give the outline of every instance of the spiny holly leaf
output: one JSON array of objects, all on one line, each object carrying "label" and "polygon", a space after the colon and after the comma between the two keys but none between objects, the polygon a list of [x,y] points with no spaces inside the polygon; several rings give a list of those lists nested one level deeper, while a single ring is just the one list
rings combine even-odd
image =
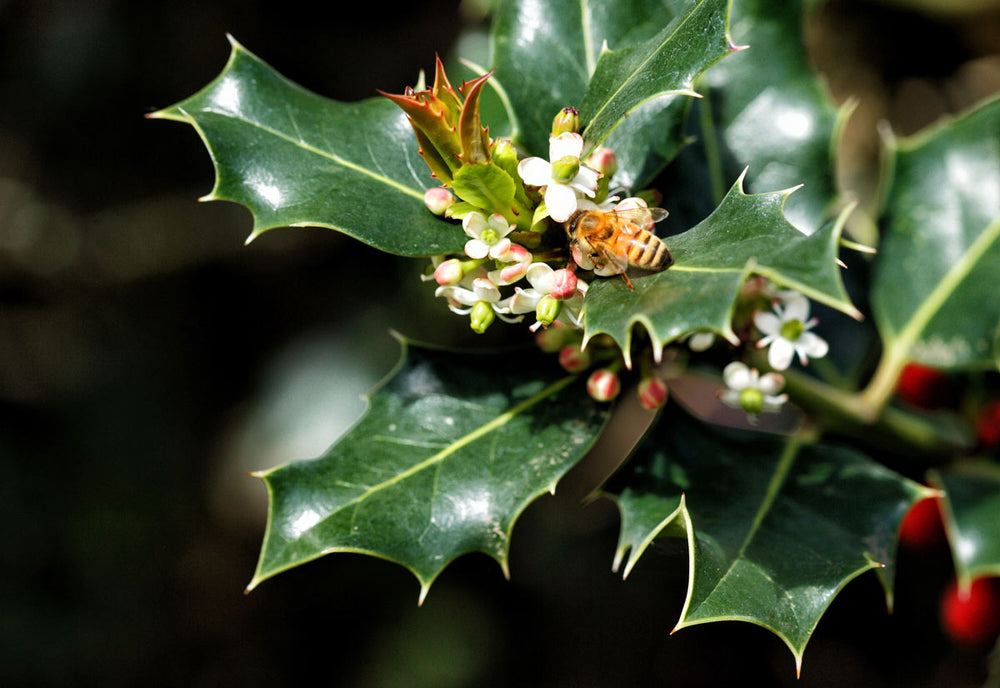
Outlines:
[{"label": "spiny holly leaf", "polygon": [[875,269],[871,295],[872,309],[884,346],[882,377],[893,380],[908,359],[941,369],[997,368],[998,364],[998,332],[1000,328],[1000,291],[997,287],[1000,260],[1000,99],[993,99],[955,119],[949,120],[911,138],[888,141],[891,173],[883,216],[884,232]]},{"label": "spiny holly leaf", "polygon": [[776,633],[793,652],[798,669],[807,643],[821,617],[839,591],[860,573],[894,561],[898,523],[911,504],[923,496],[925,489],[849,448],[821,444],[805,444],[789,438],[708,426],[670,404],[623,471],[611,481],[607,494],[619,504],[623,524],[616,555],[616,569],[628,554],[627,574],[654,538],[682,532],[687,537],[689,554],[689,587],[681,618],[674,630],[711,621],[736,620],[757,624]]},{"label": "spiny holly leaf", "polygon": [[196,129],[208,149],[216,169],[215,187],[205,200],[229,200],[247,206],[254,216],[251,240],[268,229],[281,226],[319,226],[338,230],[384,251],[402,255],[433,255],[462,249],[466,237],[458,227],[430,214],[422,202],[424,190],[433,184],[426,166],[417,152],[413,131],[401,110],[384,97],[353,103],[338,103],[307,91],[285,79],[231,38],[232,49],[229,61],[220,75],[196,95],[150,116],[186,122]]},{"label": "spiny holly leaf", "polygon": [[484,552],[498,561],[506,572],[510,533],[519,514],[541,493],[554,491],[558,479],[587,451],[605,423],[606,407],[590,399],[577,376],[565,374],[550,358],[534,351],[506,355],[435,350],[408,345],[396,372],[371,396],[369,408],[359,423],[318,459],[294,462],[261,473],[271,497],[268,523],[259,563],[249,589],[277,573],[332,552],[364,553],[397,562],[412,571],[420,582],[422,600],[432,582],[450,561],[466,552]]},{"label": "spiny holly leaf", "polygon": [[622,0],[612,3],[595,0],[507,0],[501,4],[493,25],[493,63],[496,81],[504,87],[511,104],[517,142],[534,155],[546,155],[553,117],[564,107],[579,106],[599,58],[603,43],[616,47],[651,38],[674,18],[675,12],[661,0]]},{"label": "spiny holly leaf", "polygon": [[944,491],[945,520],[958,579],[961,586],[967,589],[973,579],[985,575],[1000,576],[1000,467],[991,462],[980,461],[966,464],[957,464],[948,468],[930,472],[929,479],[932,485]]},{"label": "spiny holly leaf", "polygon": [[838,195],[832,156],[848,110],[837,111],[823,83],[811,69],[801,39],[804,3],[781,0],[739,0],[733,9],[732,24],[739,31],[734,40],[750,45],[707,72],[703,80],[708,87],[705,99],[698,101],[697,107],[711,110],[712,130],[701,132],[701,138],[710,137],[719,144],[718,174],[720,187],[748,166],[755,172],[749,191],[787,188],[800,184],[804,187],[790,198],[784,213],[792,223],[809,234],[827,220]]},{"label": "spiny holly leaf", "polygon": [[666,344],[692,331],[712,331],[736,342],[731,323],[735,302],[746,279],[752,274],[763,275],[781,286],[793,289],[852,316],[860,317],[844,291],[836,261],[842,222],[830,223],[812,235],[803,235],[784,218],[781,210],[790,191],[748,195],[742,191],[742,175],[713,213],[696,227],[666,240],[675,265],[659,273],[633,278],[634,292],[618,279],[596,279],[587,294],[584,310],[587,339],[604,332],[614,338],[628,357],[633,324],[640,323],[648,330],[656,353]]},{"label": "spiny holly leaf", "polygon": [[622,121],[643,104],[657,98],[673,96],[696,96],[693,87],[694,79],[713,64],[737,49],[729,39],[728,26],[730,0],[702,0],[686,4],[686,11],[678,16],[651,39],[614,50],[603,50],[598,61],[580,107],[581,120],[588,123],[582,133],[589,146],[599,146]]}]

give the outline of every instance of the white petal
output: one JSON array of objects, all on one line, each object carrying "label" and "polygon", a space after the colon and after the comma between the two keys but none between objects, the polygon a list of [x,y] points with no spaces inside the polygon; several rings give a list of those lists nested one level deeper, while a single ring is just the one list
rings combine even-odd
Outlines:
[{"label": "white petal", "polygon": [[580,134],[571,132],[565,132],[556,137],[550,137],[549,142],[549,161],[555,161],[567,156],[579,158],[583,148],[583,139]]},{"label": "white petal", "polygon": [[796,292],[790,292],[785,299],[785,306],[783,314],[784,321],[794,320],[798,320],[804,324],[808,319],[810,306],[808,299],[803,295]]},{"label": "white petal", "polygon": [[477,238],[473,238],[466,242],[464,249],[466,254],[471,258],[476,259],[480,259],[484,258],[488,255],[490,248],[486,243]]},{"label": "white petal", "polygon": [[766,335],[770,335],[778,333],[782,325],[782,321],[778,316],[771,312],[767,311],[757,311],[754,315],[753,320],[756,327]]},{"label": "white petal", "polygon": [[565,222],[577,210],[577,197],[575,192],[569,186],[555,183],[550,183],[546,189],[545,196],[545,203],[551,218],[557,222]]},{"label": "white petal", "polygon": [[473,283],[473,290],[479,300],[483,300],[491,302],[497,302],[500,298],[500,293],[498,288],[492,281],[487,278],[478,278]]},{"label": "white petal", "polygon": [[781,395],[765,395],[763,398],[762,411],[774,411],[779,410],[784,403],[788,400],[788,394],[783,394]]},{"label": "white petal", "polygon": [[784,370],[788,368],[791,363],[795,350],[793,344],[787,340],[779,337],[772,342],[768,350],[768,360],[771,367],[777,370]]},{"label": "white petal", "polygon": [[739,361],[735,361],[728,364],[723,371],[723,379],[727,387],[731,390],[740,391],[748,387],[751,382],[751,369],[745,364]]},{"label": "white petal", "polygon": [[691,350],[698,352],[706,351],[708,349],[712,346],[715,340],[715,334],[712,332],[705,331],[707,332],[697,332],[691,335],[688,341],[688,345]]},{"label": "white petal", "polygon": [[436,289],[434,293],[435,297],[444,297],[448,299],[462,304],[471,306],[480,300],[472,291],[455,286],[443,286]]},{"label": "white petal", "polygon": [[758,383],[758,390],[765,395],[775,395],[782,389],[785,383],[784,377],[777,373],[772,372],[761,376]]},{"label": "white petal", "polygon": [[490,215],[488,221],[488,225],[497,232],[500,237],[506,237],[513,229],[502,215],[495,213]]},{"label": "white petal", "polygon": [[502,238],[495,244],[489,248],[489,253],[490,257],[496,260],[500,260],[510,249],[512,242],[506,238]]},{"label": "white petal", "polygon": [[804,332],[799,338],[796,343],[796,347],[799,352],[800,358],[808,357],[811,358],[822,358],[828,353],[829,345],[825,340],[811,332]]},{"label": "white petal", "polygon": [[742,408],[741,392],[733,389],[729,389],[722,392],[720,396],[721,401],[727,405],[736,408]]},{"label": "white petal", "polygon": [[515,314],[533,312],[536,308],[538,302],[543,295],[532,289],[523,290],[525,289],[515,288],[515,294],[508,300],[508,307],[510,311]]},{"label": "white petal", "polygon": [[463,229],[467,235],[476,239],[481,238],[483,232],[488,226],[486,219],[481,213],[475,212],[470,212],[463,218],[462,223]]},{"label": "white petal", "polygon": [[545,186],[551,182],[552,170],[550,163],[538,157],[530,157],[522,160],[518,165],[518,173],[526,184],[534,186]]},{"label": "white petal", "polygon": [[578,173],[570,183],[570,186],[591,197],[595,196],[595,192],[600,174],[589,168],[581,167]]},{"label": "white petal", "polygon": [[542,294],[547,294],[551,289],[552,274],[555,272],[552,267],[545,263],[534,263],[528,269],[526,276],[532,287]]}]

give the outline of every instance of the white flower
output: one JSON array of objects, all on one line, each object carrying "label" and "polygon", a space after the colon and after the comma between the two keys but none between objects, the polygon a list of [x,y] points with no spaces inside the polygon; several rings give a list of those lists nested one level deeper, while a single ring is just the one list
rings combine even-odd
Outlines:
[{"label": "white flower", "polygon": [[[526,277],[532,286],[528,289],[515,288],[515,294],[510,299],[509,308],[512,313],[526,313],[535,311],[539,301],[544,297],[552,292],[556,270],[545,263],[533,263],[527,270]],[[578,327],[581,327],[580,314],[588,285],[584,281],[577,279],[576,284],[576,292],[570,298],[561,298],[562,306],[558,319]]]},{"label": "white flower", "polygon": [[715,341],[715,333],[708,331],[698,331],[692,333],[685,338],[690,349],[696,352],[702,352],[711,348]]},{"label": "white flower", "polygon": [[778,294],[778,298],[773,305],[773,312],[758,311],[754,316],[754,324],[765,336],[756,344],[760,348],[770,346],[768,353],[768,362],[775,370],[783,370],[788,368],[796,354],[802,364],[807,364],[809,358],[821,358],[827,354],[829,347],[827,342],[809,330],[819,322],[815,318],[809,319],[809,301],[805,296],[793,291],[783,291]]},{"label": "white flower", "polygon": [[751,418],[765,411],[778,411],[788,398],[787,394],[778,394],[784,385],[784,379],[782,375],[773,372],[760,376],[757,369],[750,368],[742,362],[734,361],[723,370],[723,379],[727,387],[720,397],[723,402],[731,407],[743,409]]},{"label": "white flower", "polygon": [[447,298],[449,309],[458,314],[465,315],[471,313],[473,307],[480,302],[486,302],[493,308],[494,312],[507,322],[516,322],[522,319],[505,317],[510,312],[510,303],[512,296],[502,300],[499,288],[488,278],[482,275],[481,268],[477,276],[473,277],[469,288],[460,285],[442,286],[435,289],[435,296]]},{"label": "white flower", "polygon": [[474,259],[482,259],[488,256],[495,259],[499,258],[510,250],[511,243],[506,237],[514,228],[510,226],[501,214],[491,214],[488,219],[478,212],[470,212],[463,219],[462,225],[466,234],[472,238],[465,244],[465,251],[468,256]]},{"label": "white flower", "polygon": [[550,217],[557,222],[565,222],[577,209],[579,194],[594,198],[600,173],[580,164],[579,158],[583,148],[583,139],[580,134],[568,132],[550,138],[549,162],[537,157],[524,158],[518,165],[518,172],[525,183],[533,186],[546,187],[544,194],[544,202]]}]

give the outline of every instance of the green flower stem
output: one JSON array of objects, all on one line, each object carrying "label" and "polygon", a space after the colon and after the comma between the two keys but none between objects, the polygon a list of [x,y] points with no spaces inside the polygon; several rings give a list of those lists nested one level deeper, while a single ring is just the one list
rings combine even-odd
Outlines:
[{"label": "green flower stem", "polygon": [[875,441],[899,454],[908,449],[925,458],[948,456],[957,451],[968,448],[969,439],[953,427],[933,422],[927,417],[888,406],[872,407],[867,405],[863,394],[845,391],[793,370],[783,371],[786,383],[785,389],[798,404],[814,415],[825,428],[870,441]]},{"label": "green flower stem", "polygon": [[698,104],[699,122],[702,129],[702,137],[709,173],[712,196],[716,205],[720,204],[726,193],[726,185],[724,179],[723,167],[717,134],[713,117],[713,112],[709,87],[702,88],[703,96]]}]

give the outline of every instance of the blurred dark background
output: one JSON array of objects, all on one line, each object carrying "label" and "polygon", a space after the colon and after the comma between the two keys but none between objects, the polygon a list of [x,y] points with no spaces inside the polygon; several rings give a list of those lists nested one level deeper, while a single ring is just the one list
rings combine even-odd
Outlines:
[{"label": "blurred dark background", "polygon": [[[896,612],[889,616],[874,574],[851,583],[824,618],[806,652],[802,679],[796,681],[792,656],[776,636],[748,624],[712,624],[669,635],[683,604],[687,565],[683,548],[669,544],[645,556],[626,583],[610,571],[618,518],[609,504],[581,505],[586,487],[571,474],[559,496],[540,499],[517,523],[508,582],[486,556],[465,556],[446,570],[418,609],[416,579],[397,565],[353,555],[331,556],[278,576],[246,596],[265,522],[266,490],[247,472],[320,453],[364,411],[360,396],[391,368],[399,351],[388,329],[441,343],[469,337],[417,283],[418,261],[389,258],[322,229],[278,229],[243,247],[251,226],[249,212],[233,204],[196,202],[213,184],[210,160],[192,128],[143,116],[195,93],[221,70],[228,55],[227,32],[294,81],[331,98],[354,100],[404,88],[478,18],[470,3],[426,2],[403,5],[215,0],[0,0],[0,668],[0,686],[291,686],[306,683],[354,687],[735,685],[758,677],[764,684],[796,686],[974,686],[986,678],[986,653],[949,646],[936,626],[936,595],[951,571],[947,551],[901,555]],[[1000,89],[1000,16],[996,3],[833,1],[822,7],[808,33],[812,54],[837,99],[862,98],[845,140],[844,182],[860,191],[873,176],[879,119],[905,134]]]}]

